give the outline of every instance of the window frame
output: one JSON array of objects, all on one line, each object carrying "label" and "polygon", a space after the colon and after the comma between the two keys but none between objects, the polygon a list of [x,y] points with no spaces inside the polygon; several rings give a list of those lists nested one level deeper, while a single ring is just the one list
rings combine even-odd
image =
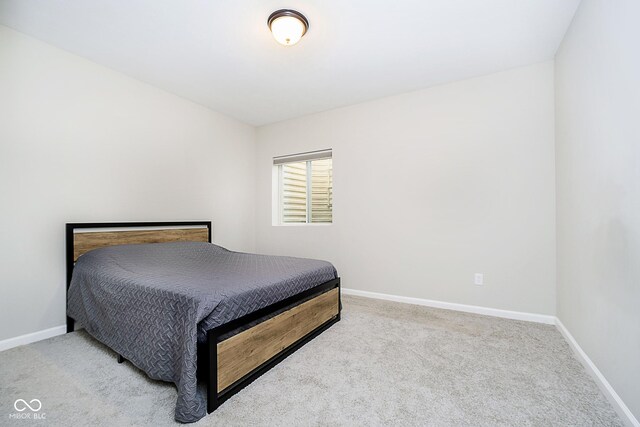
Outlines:
[{"label": "window frame", "polygon": [[[332,149],[326,149],[313,152],[303,153],[287,156],[273,157],[274,162],[272,176],[272,201],[273,205],[272,214],[272,226],[331,226],[334,222],[334,216],[333,203],[331,203],[331,222],[312,222],[312,205],[313,201],[312,192],[312,164],[313,160],[331,159],[331,182],[333,183],[333,162]],[[283,165],[290,163],[302,163],[304,160],[306,167],[306,199],[305,222],[284,222],[284,205],[283,194],[284,180]],[[291,161],[283,161],[279,159],[291,158]],[[315,153],[321,154],[316,157],[310,157]],[[301,156],[304,159],[296,159]],[[333,194],[333,185],[331,186]]]}]

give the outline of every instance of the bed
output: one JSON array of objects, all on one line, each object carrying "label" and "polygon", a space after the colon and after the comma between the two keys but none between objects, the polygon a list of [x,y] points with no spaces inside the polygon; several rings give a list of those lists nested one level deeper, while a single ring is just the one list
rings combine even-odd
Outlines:
[{"label": "bed", "polygon": [[107,345],[118,354],[118,361],[128,360],[152,378],[175,383],[178,391],[175,418],[181,422],[194,422],[218,408],[222,403],[307,342],[340,320],[340,280],[333,266],[324,261],[233,252],[211,243],[211,221],[190,222],[72,223],[66,225],[67,295],[67,332],[73,331],[76,320],[95,338]]}]

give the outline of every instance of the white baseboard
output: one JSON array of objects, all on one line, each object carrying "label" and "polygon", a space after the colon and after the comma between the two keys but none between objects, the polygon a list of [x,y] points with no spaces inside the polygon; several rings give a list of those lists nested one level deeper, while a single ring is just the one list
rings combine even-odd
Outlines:
[{"label": "white baseboard", "polygon": [[351,295],[398,302],[437,308],[485,315],[510,319],[528,321],[547,324],[555,324],[555,316],[513,311],[485,307],[462,304],[408,297],[344,288],[340,290],[346,295]]},{"label": "white baseboard", "polygon": [[556,326],[574,352],[577,358],[583,365],[587,371],[594,379],[596,383],[624,422],[631,427],[640,427],[640,423],[631,412],[623,401],[610,384],[573,337],[560,320],[556,317]]},{"label": "white baseboard", "polygon": [[7,339],[0,341],[0,351],[8,350],[8,349],[42,340],[66,333],[66,325],[55,327],[44,330]]}]

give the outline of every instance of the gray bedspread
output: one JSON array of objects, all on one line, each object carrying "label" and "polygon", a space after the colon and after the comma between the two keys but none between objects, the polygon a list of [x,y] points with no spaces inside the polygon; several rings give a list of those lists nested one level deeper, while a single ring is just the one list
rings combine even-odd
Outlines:
[{"label": "gray bedspread", "polygon": [[76,263],[68,295],[68,315],[83,325],[90,334],[120,354],[154,379],[175,382],[178,394],[174,418],[181,422],[194,422],[206,415],[206,390],[197,380],[197,346],[206,338],[206,331],[337,277],[336,269],[329,262],[307,259],[249,254],[230,251],[214,244],[189,242],[115,246],[98,249],[84,254]]}]

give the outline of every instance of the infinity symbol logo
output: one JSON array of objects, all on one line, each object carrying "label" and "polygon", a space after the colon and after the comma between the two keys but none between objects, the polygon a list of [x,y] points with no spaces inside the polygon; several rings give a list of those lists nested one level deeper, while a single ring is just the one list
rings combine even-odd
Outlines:
[{"label": "infinity symbol logo", "polygon": [[[39,412],[42,407],[41,401],[37,399],[33,399],[28,403],[23,399],[17,399],[14,403],[14,407],[16,411],[21,412],[25,411],[28,407],[32,412]],[[34,405],[33,407],[30,405]],[[36,407],[37,404],[37,409]]]}]

